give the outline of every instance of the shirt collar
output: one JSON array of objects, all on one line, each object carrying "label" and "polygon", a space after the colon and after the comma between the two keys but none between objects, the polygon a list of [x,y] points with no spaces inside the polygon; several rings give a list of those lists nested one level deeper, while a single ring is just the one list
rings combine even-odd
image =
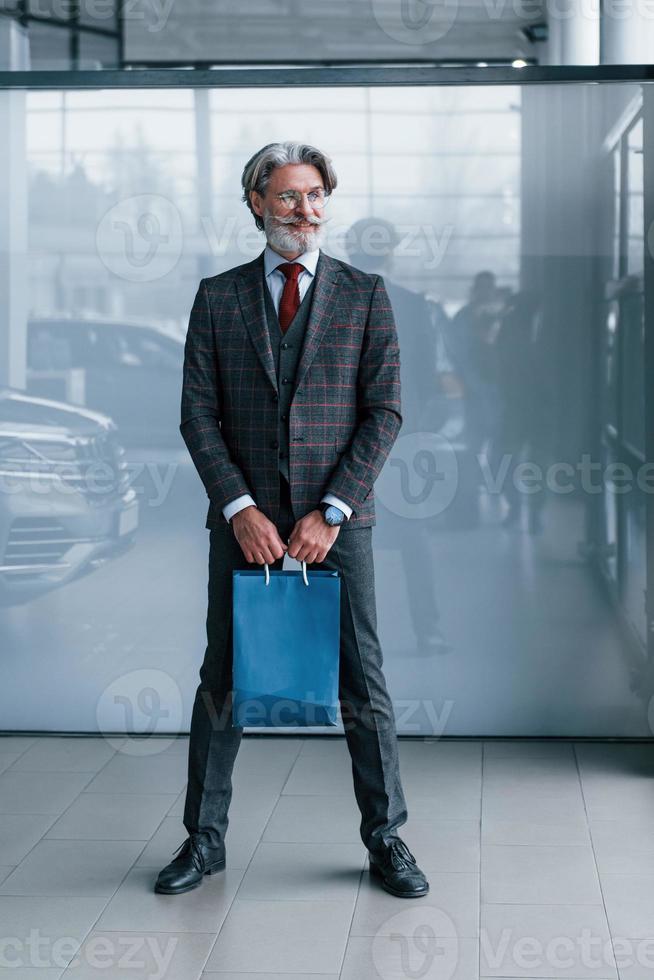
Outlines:
[{"label": "shirt collar", "polygon": [[[264,262],[265,276],[267,277],[281,264],[288,261],[267,244],[264,251]],[[320,253],[320,248],[306,251],[292,261],[301,263],[306,270],[313,276],[315,276],[316,268]]]}]

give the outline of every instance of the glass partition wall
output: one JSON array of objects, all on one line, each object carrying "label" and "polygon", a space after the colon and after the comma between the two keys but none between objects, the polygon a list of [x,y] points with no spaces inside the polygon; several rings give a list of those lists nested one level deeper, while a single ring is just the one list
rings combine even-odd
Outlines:
[{"label": "glass partition wall", "polygon": [[274,86],[259,71],[256,83],[194,85],[198,73],[148,73],[158,84],[78,85],[70,75],[49,84],[0,88],[5,138],[0,227],[0,332],[4,387],[0,392],[0,634],[4,668],[0,713],[2,730],[186,732],[205,641],[207,566],[206,495],[178,431],[183,342],[198,281],[255,258],[266,244],[241,198],[240,172],[252,153],[268,142],[290,139],[316,144],[331,156],[340,182],[328,206],[325,252],[384,278],[395,314],[401,355],[403,427],[375,487],[377,522],[373,532],[379,631],[400,735],[650,737],[651,688],[647,533],[652,534],[651,403],[648,394],[647,280],[652,278],[652,219],[645,191],[653,166],[651,88],[635,81],[524,83],[518,70],[496,84],[447,84],[370,84],[363,69],[356,84],[330,86],[328,70],[315,85]]}]

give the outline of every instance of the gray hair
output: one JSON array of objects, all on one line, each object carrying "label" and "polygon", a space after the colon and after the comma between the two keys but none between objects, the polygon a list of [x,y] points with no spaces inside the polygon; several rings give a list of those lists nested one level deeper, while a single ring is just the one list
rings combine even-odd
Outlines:
[{"label": "gray hair", "polygon": [[250,199],[250,192],[255,191],[264,197],[273,169],[289,164],[307,164],[315,166],[320,172],[326,192],[330,193],[337,187],[337,177],[329,157],[313,146],[297,142],[287,141],[268,144],[254,154],[246,164],[242,173],[241,182],[243,189],[243,200],[253,215],[258,229],[264,231],[264,223],[261,217],[254,212]]}]

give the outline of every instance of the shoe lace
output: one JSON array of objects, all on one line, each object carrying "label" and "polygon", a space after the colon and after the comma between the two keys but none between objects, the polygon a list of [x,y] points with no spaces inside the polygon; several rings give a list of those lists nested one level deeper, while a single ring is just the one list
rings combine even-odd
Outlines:
[{"label": "shoe lace", "polygon": [[411,865],[415,865],[415,858],[410,851],[404,841],[399,838],[395,838],[389,845],[388,853],[391,863],[396,870],[404,870],[409,869]]},{"label": "shoe lace", "polygon": [[199,839],[196,835],[192,834],[185,839],[173,853],[175,855],[184,856],[190,851],[192,862],[197,871],[203,873],[205,869],[205,860],[199,845]]}]

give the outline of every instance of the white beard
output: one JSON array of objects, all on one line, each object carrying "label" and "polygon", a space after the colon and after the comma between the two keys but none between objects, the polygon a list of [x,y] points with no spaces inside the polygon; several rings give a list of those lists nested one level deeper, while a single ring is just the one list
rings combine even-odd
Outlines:
[{"label": "white beard", "polygon": [[307,230],[301,230],[291,223],[282,223],[268,211],[265,211],[263,217],[266,238],[270,246],[285,252],[303,252],[316,249],[322,245],[324,238],[324,220]]}]

